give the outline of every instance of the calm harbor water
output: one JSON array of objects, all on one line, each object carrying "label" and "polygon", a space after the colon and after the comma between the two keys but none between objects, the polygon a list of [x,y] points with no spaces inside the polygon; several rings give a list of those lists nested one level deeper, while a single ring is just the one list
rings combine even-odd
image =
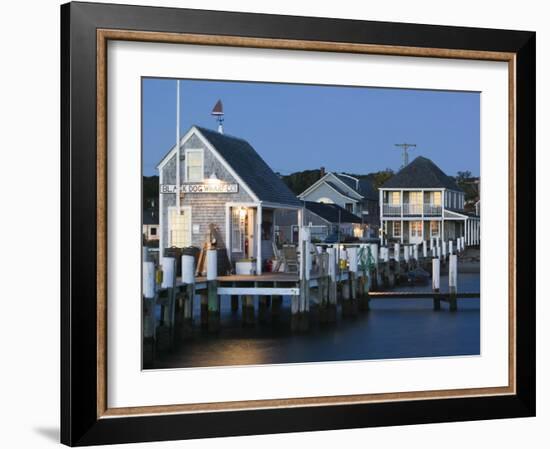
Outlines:
[{"label": "calm harbor water", "polygon": [[[339,312],[337,324],[322,326],[314,322],[307,333],[291,333],[289,329],[290,311],[290,298],[285,297],[280,322],[276,325],[261,325],[248,329],[241,326],[240,313],[231,313],[229,297],[223,297],[221,311],[221,332],[217,335],[211,335],[197,327],[191,340],[179,344],[172,352],[158,353],[154,368],[171,368],[296,363],[333,361],[471,355],[478,355],[480,351],[480,299],[458,299],[458,313],[449,313],[446,302],[442,302],[442,310],[438,312],[432,311],[433,303],[432,299],[387,299],[371,300],[371,310],[353,319],[342,319]],[[459,292],[477,292],[480,288],[480,274],[459,273]],[[430,291],[431,285],[414,287],[404,286],[395,289],[407,291]],[[441,277],[442,292],[446,290],[447,277]],[[195,301],[195,322],[199,314],[199,301]]]}]

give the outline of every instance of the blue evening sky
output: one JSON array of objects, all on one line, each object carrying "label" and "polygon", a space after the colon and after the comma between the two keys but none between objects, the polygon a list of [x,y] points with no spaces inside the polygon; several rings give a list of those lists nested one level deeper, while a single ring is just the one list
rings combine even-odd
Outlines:
[{"label": "blue evening sky", "polygon": [[[191,80],[182,80],[180,84],[181,136],[194,124],[214,129],[218,126],[210,113],[217,100],[222,99],[225,114],[224,133],[246,139],[273,169],[284,174],[324,166],[326,170],[363,174],[388,168],[397,171],[401,164],[401,150],[395,147],[395,143],[414,143],[418,146],[410,152],[410,161],[420,155],[430,158],[448,175],[467,170],[478,176],[480,167],[480,93],[373,88]],[[143,171],[145,175],[157,174],[156,165],[176,141],[176,80],[145,78],[143,82]]]}]

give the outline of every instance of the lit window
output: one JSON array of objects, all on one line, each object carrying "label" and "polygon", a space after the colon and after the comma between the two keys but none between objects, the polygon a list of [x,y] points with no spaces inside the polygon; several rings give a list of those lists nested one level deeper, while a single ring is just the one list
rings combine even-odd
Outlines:
[{"label": "lit window", "polygon": [[412,191],[410,192],[409,193],[409,203],[412,204],[418,205],[422,204],[422,192]]},{"label": "lit window", "polygon": [[393,223],[393,236],[396,237],[401,237],[401,222],[395,221]]},{"label": "lit window", "polygon": [[186,182],[197,182],[202,181],[204,176],[203,163],[203,150],[186,150]]},{"label": "lit window", "polygon": [[422,235],[422,222],[420,221],[414,221],[410,222],[410,233],[411,237],[421,237]]},{"label": "lit window", "polygon": [[231,244],[232,252],[243,252],[243,240],[245,229],[246,209],[242,208],[232,208],[231,223],[232,227],[231,234]]},{"label": "lit window", "polygon": [[393,205],[397,205],[400,204],[400,192],[396,191],[391,191],[393,192],[388,192],[389,194],[389,203]]},{"label": "lit window", "polygon": [[432,193],[432,204],[437,206],[441,206],[441,192],[437,191],[433,192]]},{"label": "lit window", "polygon": [[430,236],[433,237],[439,237],[439,222],[437,221],[431,221],[430,224]]},{"label": "lit window", "polygon": [[169,245],[180,248],[191,246],[191,214],[190,210],[182,208],[178,214],[178,209],[174,207],[169,209]]}]

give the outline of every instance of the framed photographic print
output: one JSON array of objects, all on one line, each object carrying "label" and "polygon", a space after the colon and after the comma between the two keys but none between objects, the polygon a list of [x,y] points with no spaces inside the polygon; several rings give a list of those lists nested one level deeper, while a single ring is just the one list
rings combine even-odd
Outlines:
[{"label": "framed photographic print", "polygon": [[71,2],[61,7],[62,99],[62,328],[62,443],[84,445],[532,416],[535,412],[535,174],[535,33],[529,32]]}]

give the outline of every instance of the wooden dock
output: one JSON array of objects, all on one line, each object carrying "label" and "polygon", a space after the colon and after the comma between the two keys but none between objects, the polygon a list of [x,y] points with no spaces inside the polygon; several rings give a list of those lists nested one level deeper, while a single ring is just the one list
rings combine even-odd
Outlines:
[{"label": "wooden dock", "polygon": [[[192,257],[187,255],[179,278],[175,276],[175,259],[170,259],[165,269],[167,276],[160,281],[152,275],[154,268],[147,266],[148,280],[144,278],[144,307],[144,340],[151,341],[156,346],[160,331],[170,348],[177,336],[185,338],[192,335],[194,301],[200,297],[200,326],[213,333],[219,332],[221,323],[220,316],[222,298],[230,298],[232,312],[237,314],[240,306],[242,323],[245,327],[277,321],[280,314],[283,296],[291,296],[291,327],[293,331],[303,332],[309,330],[310,308],[314,307],[319,311],[315,315],[321,323],[332,323],[336,321],[339,309],[343,317],[353,317],[370,309],[370,300],[405,299],[432,299],[435,312],[441,310],[441,301],[448,302],[450,312],[457,311],[457,299],[471,299],[480,297],[480,292],[459,292],[457,288],[457,254],[447,254],[443,257],[419,257],[418,248],[402,248],[396,243],[391,259],[389,248],[375,248],[374,263],[365,263],[364,253],[356,248],[347,248],[345,265],[334,247],[316,255],[315,265],[305,257],[301,259],[298,273],[268,273],[244,275],[217,275],[216,270],[216,261],[212,259],[206,276],[195,277]],[[420,268],[431,271],[432,291],[395,291],[394,287],[405,279],[411,271]],[[449,292],[440,292],[440,268],[447,261]],[[155,322],[154,311],[155,305],[162,307],[160,323]],[[208,252],[208,257],[215,258],[216,250]],[[422,249],[423,254],[428,253],[425,243]],[[308,253],[304,244],[302,254]]]}]

